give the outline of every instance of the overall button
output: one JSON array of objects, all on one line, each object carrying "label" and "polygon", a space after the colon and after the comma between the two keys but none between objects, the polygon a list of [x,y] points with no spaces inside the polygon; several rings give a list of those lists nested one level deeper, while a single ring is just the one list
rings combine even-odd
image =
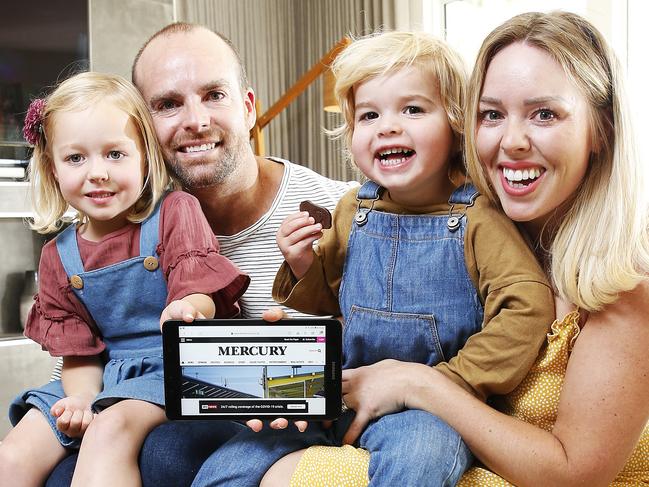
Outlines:
[{"label": "overall button", "polygon": [[70,277],[70,282],[72,286],[72,287],[78,290],[82,289],[84,285],[82,278],[78,275],[74,275]]},{"label": "overall button", "polygon": [[367,208],[359,208],[356,213],[354,217],[355,221],[358,226],[362,226],[366,224],[368,219],[368,213],[369,213],[371,209]]},{"label": "overall button", "polygon": [[447,223],[447,227],[449,231],[454,232],[460,227],[460,220],[458,217],[452,216],[448,218]]},{"label": "overall button", "polygon": [[159,267],[159,263],[157,259],[153,256],[149,256],[144,259],[143,264],[145,268],[149,271],[154,271]]}]

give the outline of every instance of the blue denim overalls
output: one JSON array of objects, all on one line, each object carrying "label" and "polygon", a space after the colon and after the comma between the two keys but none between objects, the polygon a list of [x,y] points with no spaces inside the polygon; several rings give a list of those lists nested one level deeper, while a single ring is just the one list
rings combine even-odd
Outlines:
[{"label": "blue denim overalls", "polygon": [[[350,234],[339,299],[345,322],[343,334],[344,368],[358,367],[389,358],[432,365],[455,356],[469,336],[482,329],[483,306],[466,268],[464,253],[464,236],[466,228],[466,216],[463,211],[446,215],[399,215],[372,210],[373,202],[379,199],[383,188],[368,180],[358,192],[359,207]],[[419,410],[407,410],[402,412],[385,416],[371,423],[361,436],[359,445],[370,451],[370,485],[401,486],[453,486],[473,460],[469,450],[456,432],[437,417]],[[259,433],[243,432],[217,450],[203,465],[192,485],[196,487],[223,485],[242,486],[257,485],[268,468],[281,457],[293,451],[313,445],[339,445],[353,415],[350,411],[332,429],[323,431],[312,423],[305,433],[298,433],[292,426],[280,432],[267,427]],[[477,195],[476,188],[466,185],[451,194],[449,205],[471,206]],[[250,458],[242,465],[242,458]]]},{"label": "blue denim overalls", "polygon": [[[80,257],[76,235],[76,225],[71,225],[57,237],[56,243],[58,252],[74,293],[88,310],[101,332],[106,348],[107,361],[103,376],[103,388],[91,407],[97,412],[123,399],[138,399],[164,406],[162,347],[159,319],[167,298],[167,286],[155,252],[158,242],[160,201],[153,214],[141,224],[140,237],[140,256],[102,268],[86,272]],[[37,407],[45,416],[62,445],[68,447],[78,447],[79,441],[61,433],[56,427],[56,419],[50,413],[51,406],[65,395],[60,381],[53,381],[40,388],[25,391],[11,404],[9,413],[12,424],[16,424],[31,406]]]},{"label": "blue denim overalls", "polygon": [[[387,358],[433,365],[455,356],[469,337],[482,328],[483,307],[466,267],[464,249],[466,214],[430,215],[401,215],[372,210],[373,202],[380,198],[382,188],[369,180],[358,192],[359,206],[350,235],[339,298],[345,325],[343,335],[344,368],[354,368],[375,363]],[[417,410],[407,410],[402,412],[385,416],[370,424],[360,438],[359,445],[370,452],[370,485],[454,485],[471,462],[471,455],[458,434],[436,416]],[[467,185],[457,189],[448,200],[450,205],[471,206],[478,194],[473,186]],[[339,426],[345,430],[348,422],[343,418]]]}]

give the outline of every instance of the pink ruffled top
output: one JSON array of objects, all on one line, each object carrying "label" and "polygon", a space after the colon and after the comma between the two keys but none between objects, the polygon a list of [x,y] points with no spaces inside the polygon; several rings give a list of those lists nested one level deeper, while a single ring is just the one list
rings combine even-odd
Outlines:
[{"label": "pink ruffled top", "polygon": [[[171,193],[164,199],[161,210],[157,256],[167,283],[168,292],[167,303],[197,293],[211,295],[216,305],[216,317],[224,318],[236,316],[239,311],[237,301],[247,288],[250,280],[231,261],[219,253],[219,245],[203,214],[198,200],[189,194],[178,191]],[[44,245],[39,266],[39,290],[25,327],[25,335],[38,343],[53,356],[84,355],[94,355],[102,352],[105,347],[98,329],[86,309],[73,293],[57,251],[55,241],[53,240]],[[96,242],[89,241],[76,234],[81,257],[86,271],[98,269],[139,255],[140,224],[129,224]],[[138,283],[125,281],[123,285],[133,287],[133,299],[137,299]]]}]

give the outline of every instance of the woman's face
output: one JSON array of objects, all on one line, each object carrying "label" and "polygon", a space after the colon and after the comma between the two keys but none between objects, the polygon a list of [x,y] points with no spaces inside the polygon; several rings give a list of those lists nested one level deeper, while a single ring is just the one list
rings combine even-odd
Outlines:
[{"label": "woman's face", "polygon": [[543,50],[523,43],[514,43],[501,50],[492,60],[487,71],[480,99],[476,138],[478,155],[507,215],[515,221],[523,222],[534,236],[551,217],[561,218],[585,175],[591,152],[591,141],[588,102],[563,71],[562,67]]}]

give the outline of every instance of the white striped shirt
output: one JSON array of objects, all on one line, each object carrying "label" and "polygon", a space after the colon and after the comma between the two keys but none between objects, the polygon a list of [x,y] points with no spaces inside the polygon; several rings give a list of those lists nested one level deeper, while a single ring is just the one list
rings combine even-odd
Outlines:
[{"label": "white striped shirt", "polygon": [[[276,233],[281,223],[288,215],[299,211],[300,202],[307,200],[333,211],[340,197],[359,183],[353,182],[347,183],[328,179],[305,167],[277,158],[268,158],[276,162],[284,164],[284,174],[276,196],[269,210],[255,223],[237,234],[229,236],[217,235],[221,253],[230,259],[244,272],[250,276],[251,280],[250,286],[240,300],[243,318],[260,318],[264,310],[277,305],[273,300],[271,294],[274,278],[284,259],[276,243]],[[291,317],[308,316],[284,307],[287,314]]]}]

